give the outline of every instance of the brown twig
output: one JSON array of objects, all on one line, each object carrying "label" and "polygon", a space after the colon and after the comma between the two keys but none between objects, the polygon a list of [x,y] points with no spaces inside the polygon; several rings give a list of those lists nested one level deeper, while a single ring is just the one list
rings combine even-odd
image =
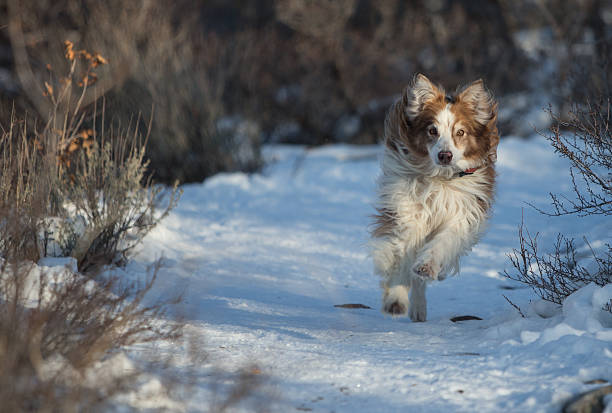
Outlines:
[{"label": "brown twig", "polygon": [[526,318],[519,306],[513,303],[506,295],[502,295],[509,304],[517,310],[522,318]]}]

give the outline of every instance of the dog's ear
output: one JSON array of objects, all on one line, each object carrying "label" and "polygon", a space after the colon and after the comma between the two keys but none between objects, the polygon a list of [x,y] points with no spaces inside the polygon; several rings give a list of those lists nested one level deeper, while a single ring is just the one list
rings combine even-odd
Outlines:
[{"label": "dog's ear", "polygon": [[419,73],[414,78],[411,84],[405,89],[403,97],[406,109],[406,113],[411,121],[422,111],[422,110],[425,103],[434,98],[437,94],[441,93],[439,89],[425,76]]},{"label": "dog's ear", "polygon": [[491,94],[486,89],[483,81],[479,79],[463,89],[457,97],[458,101],[464,102],[468,107],[474,111],[474,119],[482,125],[488,125],[491,120],[496,116],[496,111],[497,107]]},{"label": "dog's ear", "polygon": [[489,150],[488,157],[491,163],[495,163],[497,159],[497,147],[500,139],[497,127],[497,103],[493,103],[491,110],[492,114],[490,119],[486,125],[489,132]]}]

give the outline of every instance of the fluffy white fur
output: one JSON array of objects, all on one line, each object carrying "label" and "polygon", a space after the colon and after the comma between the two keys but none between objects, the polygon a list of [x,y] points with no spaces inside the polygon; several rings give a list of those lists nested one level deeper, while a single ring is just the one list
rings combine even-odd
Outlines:
[{"label": "fluffy white fur", "polygon": [[[398,158],[398,153],[386,150],[382,164],[385,172],[380,181],[380,205],[397,212],[397,229],[395,235],[373,240],[373,255],[376,273],[384,277],[384,287],[389,288],[400,286],[385,296],[386,305],[391,305],[396,295],[402,304],[408,307],[408,287],[419,276],[416,269],[427,264],[434,265],[438,273],[436,279],[443,279],[445,273],[459,271],[459,256],[466,253],[476,242],[481,231],[486,216],[474,201],[474,193],[482,190],[477,183],[479,179],[487,179],[477,170],[471,180],[461,179],[447,179],[447,169],[433,168],[428,179],[421,179],[421,174],[411,174],[410,167],[411,163]],[[425,283],[419,282],[418,287],[413,289],[410,311],[411,320],[424,321],[426,316]]]}]

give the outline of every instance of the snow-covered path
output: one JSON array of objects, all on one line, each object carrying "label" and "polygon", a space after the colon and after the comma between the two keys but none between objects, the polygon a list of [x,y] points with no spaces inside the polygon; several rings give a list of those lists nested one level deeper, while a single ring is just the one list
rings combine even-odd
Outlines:
[{"label": "snow-covered path", "polygon": [[[499,147],[499,181],[497,202],[487,235],[462,262],[461,274],[428,287],[428,322],[418,323],[387,317],[380,312],[380,291],[367,250],[369,217],[374,211],[375,182],[379,171],[377,147],[330,146],[309,150],[297,147],[266,147],[269,165],[261,175],[220,174],[199,185],[188,185],[177,208],[146,239],[130,268],[136,272],[163,253],[167,261],[156,287],[158,294],[186,287],[187,297],[181,310],[191,331],[202,332],[210,358],[198,368],[203,372],[190,399],[183,401],[187,411],[205,411],[212,390],[206,374],[212,367],[233,371],[255,361],[268,379],[273,412],[305,411],[326,412],[557,411],[570,396],[594,387],[583,382],[600,378],[612,381],[612,320],[597,309],[612,296],[612,288],[586,287],[570,298],[563,311],[538,301],[532,291],[498,275],[510,266],[505,254],[517,245],[517,228],[524,208],[526,224],[541,232],[544,242],[561,230],[581,236],[586,231],[594,241],[608,238],[612,228],[594,220],[566,221],[542,217],[524,204],[528,201],[545,207],[549,191],[568,190],[564,166],[541,139],[528,140],[504,139]],[[476,315],[484,320],[452,323],[449,318],[462,315]],[[528,317],[523,319],[505,300],[502,293],[520,306]],[[372,309],[334,308],[334,304],[361,303]]]}]

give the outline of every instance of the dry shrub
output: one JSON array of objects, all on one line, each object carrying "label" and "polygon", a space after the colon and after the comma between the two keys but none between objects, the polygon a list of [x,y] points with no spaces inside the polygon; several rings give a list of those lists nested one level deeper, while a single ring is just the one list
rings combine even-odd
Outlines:
[{"label": "dry shrub", "polygon": [[[158,270],[153,269],[142,283],[131,284],[117,275],[99,270],[124,264],[127,252],[178,202],[176,189],[165,193],[151,184],[144,155],[144,144],[158,152],[157,166],[171,168],[157,175],[168,179],[189,175],[194,180],[217,171],[257,164],[258,148],[247,141],[238,152],[231,128],[217,121],[225,114],[219,102],[224,92],[226,71],[216,63],[219,58],[235,66],[248,39],[229,50],[229,41],[204,36],[193,42],[186,27],[173,23],[173,13],[157,2],[57,2],[44,0],[40,2],[8,2],[8,25],[17,69],[26,95],[21,96],[7,121],[2,122],[0,197],[0,255],[6,264],[0,276],[0,317],[0,362],[4,372],[0,402],[10,410],[78,411],[107,410],[112,397],[137,388],[141,371],[115,371],[107,378],[105,364],[132,344],[179,339],[182,332],[181,323],[167,320],[164,313],[179,300],[151,301],[149,294]],[[70,272],[60,277],[43,272],[39,274],[36,291],[46,300],[32,302],[27,285],[31,284],[27,262],[37,262],[46,255],[73,256],[78,260],[79,274]],[[233,382],[214,406],[220,410],[230,409],[256,392],[264,378],[247,370],[233,377],[223,376],[224,383]],[[181,368],[178,374],[163,377],[164,384],[188,384],[185,376],[197,376]],[[146,119],[154,112],[161,118],[146,125],[130,115],[140,109]],[[101,55],[83,50],[100,50],[110,65],[102,65]],[[248,129],[242,136],[249,140],[254,134]],[[18,116],[27,107],[31,116]],[[157,361],[168,366],[169,360],[163,357]],[[64,45],[59,39],[72,39]]]},{"label": "dry shrub", "polygon": [[[94,270],[97,266],[124,263],[127,253],[175,206],[179,196],[176,185],[165,198],[161,187],[155,187],[147,176],[147,163],[144,158],[146,142],[139,137],[137,121],[130,131],[101,129],[100,134],[95,129],[96,113],[86,120],[87,113],[81,111],[81,105],[96,75],[95,69],[105,61],[102,56],[75,49],[71,42],[66,42],[64,55],[71,65],[66,76],[52,76],[45,84],[45,92],[51,108],[46,125],[39,131],[14,119],[9,128],[4,131],[0,148],[5,172],[1,178],[0,197],[7,202],[3,209],[14,216],[13,221],[33,220],[22,224],[24,235],[19,242],[29,242],[24,246],[4,245],[3,255],[21,248],[25,254],[23,258],[34,260],[46,256],[71,256],[77,259],[80,272]],[[85,120],[93,124],[93,129],[84,128]],[[4,244],[11,242],[11,237],[1,237]],[[24,209],[39,208],[35,211],[23,213]],[[74,104],[72,99],[75,95],[79,97]]]},{"label": "dry shrub", "polygon": [[552,134],[546,136],[556,152],[570,161],[572,166],[570,172],[575,200],[550,194],[555,211],[549,215],[559,216],[575,214],[579,216],[596,215],[612,215],[612,180],[610,174],[612,167],[612,134],[611,130],[612,108],[612,94],[602,97],[594,102],[588,101],[582,105],[574,105],[567,121],[552,113],[553,125],[551,129]]},{"label": "dry shrub", "polygon": [[[115,267],[124,263],[128,253],[176,204],[179,194],[175,188],[166,192],[152,185],[146,173],[147,162],[144,157],[145,140],[140,137],[138,120],[128,125],[127,129],[104,127],[105,105],[98,111],[94,100],[92,110],[83,107],[105,59],[67,42],[62,53],[68,72],[60,77],[54,69],[47,69],[48,76],[43,85],[43,99],[49,110],[42,125],[31,123],[28,117],[19,118],[14,109],[9,124],[2,125],[0,139],[0,313],[0,403],[5,411],[106,411],[125,400],[120,398],[134,392],[140,397],[140,385],[151,371],[162,375],[165,390],[170,392],[178,386],[178,395],[197,374],[184,367],[178,374],[170,374],[172,357],[151,354],[146,351],[163,342],[182,344],[184,324],[172,314],[181,300],[180,295],[167,294],[156,300],[150,295],[162,261],[158,260],[143,279],[128,281]],[[265,379],[245,368],[237,376],[218,378],[232,383],[212,406],[224,412],[254,396]],[[123,355],[137,345],[148,344],[138,358],[138,368]],[[49,256],[71,257],[64,272],[56,265],[48,268]],[[197,355],[189,355],[194,367],[204,351],[199,347]]]},{"label": "dry shrub", "polygon": [[[80,271],[87,271],[99,265],[114,264],[120,265],[126,261],[129,253],[160,220],[164,218],[177,203],[180,192],[177,187],[167,190],[159,186],[153,186],[146,175],[147,164],[144,160],[145,146],[139,146],[137,138],[127,142],[120,134],[111,135],[109,141],[98,143],[94,140],[89,149],[82,151],[74,162],[74,172],[70,174],[62,174],[63,181],[59,187],[64,191],[59,195],[68,202],[70,218],[59,221],[50,222],[52,228],[47,228],[45,241],[52,241],[55,248],[59,247],[60,255],[69,255],[77,258]],[[46,247],[44,254],[58,253]]]},{"label": "dry shrub", "polygon": [[[551,114],[554,123],[550,134],[545,135],[556,152],[571,162],[570,175],[575,198],[550,194],[554,211],[539,211],[550,216],[561,216],[574,215],[580,217],[595,215],[608,216],[612,214],[612,180],[610,174],[612,167],[612,136],[610,124],[612,114],[610,96],[605,96],[594,102],[588,102],[582,105],[575,105],[568,121],[564,121],[557,115]],[[606,244],[596,251],[585,237],[583,246],[577,247],[574,241],[559,233],[552,252],[543,254],[538,249],[538,233],[534,237],[521,225],[519,229],[519,249],[508,255],[515,271],[511,273],[505,272],[506,277],[527,284],[543,299],[560,304],[569,295],[581,287],[592,282],[602,286],[612,283],[612,245]],[[590,258],[589,265],[583,264],[585,258]],[[607,305],[605,309],[611,311],[611,306]]]},{"label": "dry shrub", "polygon": [[128,363],[116,363],[119,352],[132,344],[163,340],[177,340],[181,335],[181,323],[162,322],[168,308],[177,302],[179,298],[145,304],[143,300],[155,281],[158,267],[153,268],[144,284],[123,282],[117,275],[100,276],[94,281],[68,269],[62,272],[45,272],[25,262],[16,263],[5,259],[2,263],[0,277],[0,367],[3,373],[0,382],[0,399],[4,411],[44,411],[49,412],[86,411],[105,411],[113,396],[135,390],[137,377],[142,373]]},{"label": "dry shrub", "polygon": [[[146,279],[131,282],[110,271],[98,272],[121,264],[130,250],[178,201],[176,187],[164,204],[159,190],[145,176],[144,142],[136,132],[105,131],[100,134],[83,125],[96,120],[81,109],[99,66],[106,61],[102,56],[77,49],[72,43],[66,43],[64,53],[69,65],[67,74],[46,79],[43,88],[49,112],[43,125],[30,124],[27,117],[19,118],[14,110],[9,124],[1,125],[0,148],[0,324],[0,368],[3,372],[0,387],[0,401],[5,411],[48,411],[52,412],[106,410],[112,396],[133,390],[140,372],[133,368],[126,372],[108,365],[121,350],[136,343],[175,340],[181,336],[182,324],[167,319],[169,309],[180,301],[180,295],[153,301],[149,293],[156,279],[160,263],[150,270]],[[51,270],[32,264],[49,255],[72,256],[74,265],[64,271]]]}]

